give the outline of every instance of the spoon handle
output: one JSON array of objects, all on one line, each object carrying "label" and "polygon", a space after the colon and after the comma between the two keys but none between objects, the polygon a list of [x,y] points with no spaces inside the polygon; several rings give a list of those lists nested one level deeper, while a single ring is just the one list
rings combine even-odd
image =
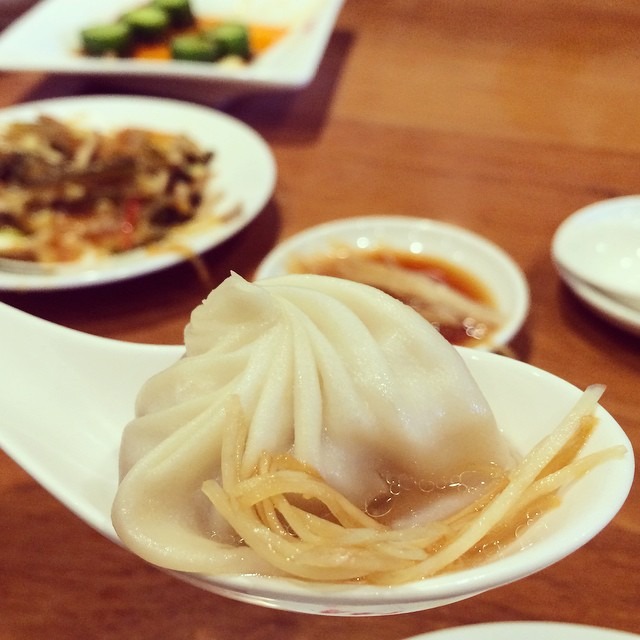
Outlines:
[{"label": "spoon handle", "polygon": [[141,385],[152,375],[178,359],[184,350],[180,347],[128,343],[87,334],[57,325],[0,303],[0,373],[5,399],[0,425],[0,447],[58,500],[106,537],[117,540],[108,516],[118,481],[118,469],[112,464],[118,457],[119,442],[123,428],[133,416],[136,396]]}]

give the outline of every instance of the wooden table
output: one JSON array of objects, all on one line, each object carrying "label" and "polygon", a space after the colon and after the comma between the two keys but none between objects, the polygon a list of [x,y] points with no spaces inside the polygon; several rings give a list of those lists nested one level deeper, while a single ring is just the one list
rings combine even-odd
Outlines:
[{"label": "wooden table", "polygon": [[[347,0],[315,81],[303,91],[242,97],[222,107],[255,128],[270,143],[280,168],[276,192],[266,209],[246,230],[204,257],[216,284],[232,269],[248,277],[273,244],[300,230],[334,218],[379,213],[415,215],[454,223],[483,234],[510,253],[526,273],[533,294],[529,319],[514,345],[520,358],[583,387],[595,381],[609,385],[603,402],[640,450],[640,341],[595,317],[560,283],[550,260],[550,242],[557,225],[575,209],[602,198],[640,192],[640,6],[633,0],[510,0],[395,0],[391,2]],[[272,639],[361,639],[396,640],[435,629],[487,621],[550,620],[604,626],[640,633],[640,491],[636,485],[618,516],[599,536],[564,561],[529,578],[460,603],[422,613],[374,619],[319,618],[262,609],[210,595],[167,576],[92,532],[3,454],[0,461],[0,640],[89,638]],[[207,293],[189,264],[147,277],[86,290],[25,294],[1,293],[0,300],[49,320],[94,334],[148,343],[179,343],[190,311]],[[1,74],[0,105],[10,105],[44,96],[101,91],[95,83],[25,74]]]}]

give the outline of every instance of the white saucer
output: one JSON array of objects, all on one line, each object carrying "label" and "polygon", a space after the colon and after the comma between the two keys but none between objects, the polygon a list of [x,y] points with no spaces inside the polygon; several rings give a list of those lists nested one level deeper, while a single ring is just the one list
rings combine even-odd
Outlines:
[{"label": "white saucer", "polygon": [[605,628],[574,624],[550,622],[500,622],[468,625],[431,632],[409,638],[405,640],[551,640],[633,640],[640,637],[634,634]]},{"label": "white saucer", "polygon": [[555,232],[551,246],[551,256],[557,272],[575,295],[604,320],[619,328],[640,336],[640,196],[624,196],[594,203],[579,210],[564,220]]},{"label": "white saucer", "polygon": [[614,198],[594,203],[579,210],[564,220],[555,233],[552,244],[552,255],[555,263],[566,272],[603,291],[627,305],[640,309],[640,195]]},{"label": "white saucer", "polygon": [[640,311],[634,309],[623,304],[614,298],[607,295],[600,290],[577,278],[562,269],[558,269],[561,277],[577,297],[593,310],[596,314],[616,327],[636,335],[640,336]]}]

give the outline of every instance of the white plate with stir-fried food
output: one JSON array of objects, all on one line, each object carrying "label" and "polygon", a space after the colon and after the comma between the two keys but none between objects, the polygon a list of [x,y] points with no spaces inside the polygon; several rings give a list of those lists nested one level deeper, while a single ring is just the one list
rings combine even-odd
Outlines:
[{"label": "white plate with stir-fried food", "polygon": [[255,131],[236,119],[212,109],[173,100],[124,96],[89,96],[38,101],[0,110],[0,288],[8,290],[35,290],[79,287],[117,281],[153,272],[186,260],[197,261],[201,253],[216,247],[249,224],[259,214],[273,193],[277,167],[268,145]]},{"label": "white plate with stir-fried food", "polygon": [[490,241],[470,231],[454,225],[430,219],[392,215],[355,217],[332,221],[310,228],[283,241],[267,255],[256,271],[256,280],[291,273],[317,273],[350,279],[377,287],[412,306],[435,326],[452,344],[480,349],[509,352],[508,345],[521,328],[527,316],[529,305],[529,287],[522,270],[506,252]]}]

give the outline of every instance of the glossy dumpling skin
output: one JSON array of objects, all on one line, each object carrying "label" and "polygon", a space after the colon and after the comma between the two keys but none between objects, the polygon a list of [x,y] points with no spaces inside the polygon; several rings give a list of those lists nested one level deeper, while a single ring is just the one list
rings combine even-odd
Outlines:
[{"label": "glossy dumpling skin", "polygon": [[340,279],[315,275],[292,275],[251,283],[232,273],[193,313],[185,332],[185,357],[147,382],[139,393],[135,418],[125,429],[120,450],[121,484],[113,508],[114,527],[127,546],[147,560],[169,568],[209,573],[270,570],[248,549],[229,544],[222,534],[224,527],[198,490],[205,479],[219,477],[221,436],[226,420],[224,405],[231,393],[238,396],[249,424],[249,436],[242,460],[243,472],[251,472],[261,451],[287,451],[316,468],[326,480],[360,507],[385,488],[382,474],[448,478],[479,465],[509,466],[511,459],[508,445],[497,428],[492,413],[457,351],[414,310],[374,288]]}]

